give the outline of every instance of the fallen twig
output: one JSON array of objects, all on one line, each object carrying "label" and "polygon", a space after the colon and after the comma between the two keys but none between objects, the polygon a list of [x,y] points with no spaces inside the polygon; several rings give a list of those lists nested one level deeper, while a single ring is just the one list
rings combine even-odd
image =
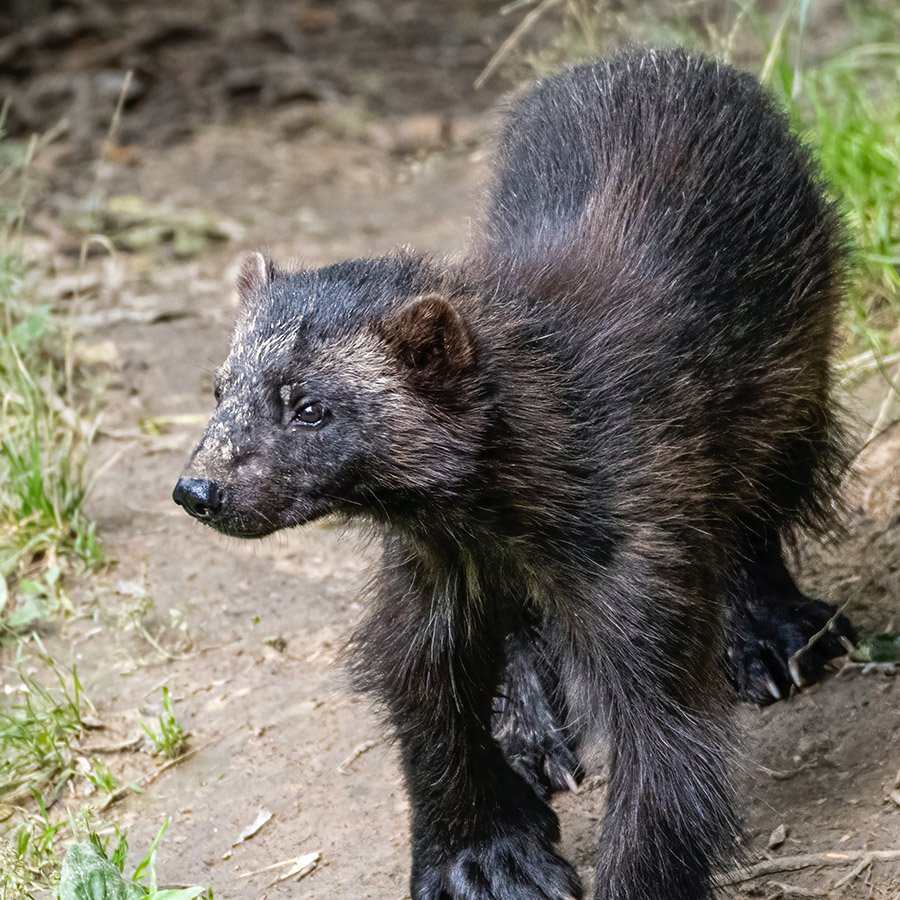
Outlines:
[{"label": "fallen twig", "polygon": [[299,881],[318,867],[321,858],[321,854],[318,850],[296,859],[296,864],[286,873],[276,878],[267,885],[267,889],[288,880],[292,879]]},{"label": "fallen twig", "polygon": [[876,861],[900,861],[900,848],[892,850],[868,851],[829,852],[788,856],[764,860],[745,867],[739,867],[718,877],[715,883],[719,886],[734,885],[763,876],[801,870],[807,868],[825,866],[842,866],[855,864],[867,859],[869,864]]},{"label": "fallen twig", "polygon": [[297,882],[317,868],[321,858],[321,851],[314,851],[298,857],[278,862],[256,870],[239,875],[238,878],[250,878],[288,865],[292,868],[285,874],[278,877],[266,886],[272,887],[291,878],[296,878]]},{"label": "fallen twig", "polygon": [[810,890],[780,882],[770,880],[769,885],[780,891],[782,896],[794,898],[821,898],[826,895],[820,890],[816,889]]},{"label": "fallen twig", "polygon": [[79,748],[81,753],[85,755],[100,754],[114,754],[136,750],[144,739],[144,735],[138,735],[128,740],[118,744],[108,745],[82,746]]},{"label": "fallen twig", "polygon": [[364,742],[358,745],[344,761],[337,766],[336,771],[341,774],[348,774],[348,767],[354,763],[359,758],[370,750],[382,743],[382,739],[372,739]]},{"label": "fallen twig", "polygon": [[837,881],[834,885],[835,890],[842,888],[846,885],[851,883],[865,871],[872,866],[873,862],[871,855],[867,855],[846,875]]},{"label": "fallen twig", "polygon": [[775,780],[782,781],[790,780],[810,768],[807,764],[801,765],[791,770],[782,771],[769,768],[757,763],[757,769]]},{"label": "fallen twig", "polygon": [[212,739],[193,748],[173,759],[169,760],[144,779],[142,786],[149,785],[160,777],[163,773],[185,761],[192,756],[213,744],[218,739]]},{"label": "fallen twig", "polygon": [[187,751],[174,759],[169,760],[153,772],[144,777],[135,785],[124,785],[108,795],[99,808],[100,813],[135,789],[142,789],[151,784],[167,771],[214,743],[216,739],[212,739]]},{"label": "fallen twig", "polygon": [[[788,662],[791,675],[798,687],[801,687],[802,679],[799,674],[799,658],[815,645],[826,633],[832,629],[838,619],[844,612],[853,598],[850,598],[840,605],[826,623],[808,639],[805,645],[791,655]],[[854,649],[852,643],[846,638],[841,635],[840,639],[848,653]]]}]

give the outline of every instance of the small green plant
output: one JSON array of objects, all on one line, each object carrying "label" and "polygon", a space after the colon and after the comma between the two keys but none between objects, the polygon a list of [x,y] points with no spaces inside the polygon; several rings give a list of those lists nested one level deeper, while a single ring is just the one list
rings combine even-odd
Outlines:
[{"label": "small green plant", "polygon": [[27,671],[21,657],[12,671],[18,683],[11,700],[5,698],[0,703],[0,804],[9,805],[36,794],[44,796],[50,802],[56,798],[75,773],[72,747],[83,732],[83,705],[85,701],[76,670],[68,672],[44,654],[42,662],[55,681],[53,689],[46,687]]},{"label": "small green plant", "polygon": [[115,777],[110,768],[99,760],[94,759],[89,770],[85,776],[98,790],[110,795],[114,794],[120,785]]},{"label": "small green plant", "polygon": [[153,745],[156,753],[161,754],[170,759],[178,758],[184,751],[187,740],[187,733],[175,717],[174,704],[168,688],[163,687],[163,712],[158,716],[156,728],[142,721],[142,727]]},{"label": "small green plant", "polygon": [[127,834],[116,827],[112,836],[104,839],[93,828],[88,833],[87,840],[70,846],[63,862],[59,884],[55,896],[60,900],[198,900],[213,900],[212,889],[199,886],[169,889],[159,888],[156,870],[156,857],[159,845],[169,824],[167,818],[154,838],[148,851],[138,864],[130,878],[125,875],[125,863],[128,849]]},{"label": "small green plant", "polygon": [[22,817],[16,826],[4,834],[0,832],[0,900],[17,900],[34,896],[33,891],[49,883],[58,874],[57,843],[60,832],[66,828],[66,821],[51,822],[41,794],[35,793],[36,811]]},{"label": "small green plant", "polygon": [[[199,900],[213,900],[212,888],[197,886],[167,889],[159,887],[156,866],[157,851],[170,820],[165,821],[130,877],[124,875],[128,846],[127,833],[117,824],[110,826],[95,822],[93,811],[87,806],[75,820],[65,819],[55,824],[51,824],[43,806],[40,814],[20,825],[12,839],[0,840],[0,900],[34,900],[38,897],[47,897],[52,884],[56,900]],[[64,832],[69,834],[69,846],[63,851],[61,836]]]}]

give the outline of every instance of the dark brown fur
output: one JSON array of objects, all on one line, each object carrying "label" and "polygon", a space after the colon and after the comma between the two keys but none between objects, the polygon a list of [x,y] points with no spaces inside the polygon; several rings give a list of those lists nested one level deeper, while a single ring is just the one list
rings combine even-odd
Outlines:
[{"label": "dark brown fur", "polygon": [[704,900],[712,895],[712,872],[735,853],[738,815],[731,782],[731,700],[770,701],[817,677],[853,631],[841,616],[817,644],[790,661],[832,616],[832,607],[801,595],[784,566],[782,546],[801,528],[828,529],[846,453],[831,394],[829,355],[842,287],[844,250],[840,224],[806,153],[757,81],[724,65],[676,51],[637,51],[564,72],[516,101],[498,147],[487,213],[469,259],[455,266],[403,254],[287,274],[255,255],[241,273],[244,310],[216,388],[220,404],[176,491],[176,500],[222,531],[252,538],[333,513],[370,522],[383,540],[384,556],[352,654],[358,684],[378,697],[397,737],[412,803],[412,896],[417,900],[526,900],[582,896],[578,876],[554,849],[559,827],[544,797],[580,777],[580,750],[602,733],[610,746],[610,778],[596,873],[596,900]]}]

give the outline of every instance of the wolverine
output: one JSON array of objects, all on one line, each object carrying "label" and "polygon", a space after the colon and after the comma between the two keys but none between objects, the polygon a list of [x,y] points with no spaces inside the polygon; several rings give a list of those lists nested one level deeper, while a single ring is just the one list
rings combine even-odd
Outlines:
[{"label": "wolverine", "polygon": [[824,535],[833,527],[847,455],[829,362],[847,269],[842,224],[809,154],[771,97],[751,75],[683,50],[634,49],[545,79],[512,103],[495,152],[484,214],[465,258],[453,261],[401,253],[287,272],[260,254],[249,254],[239,274],[240,312],[228,358],[216,374],[216,410],[174,491],[174,500],[193,516],[227,535],[255,538],[331,515],[368,524],[384,549],[348,660],[357,684],[379,703],[396,738],[411,804],[413,900],[570,900],[584,895],[577,872],[556,850],[560,827],[546,799],[555,790],[577,785],[587,751],[599,742],[607,748],[609,776],[593,887],[595,900],[708,900],[718,870],[737,853],[740,812],[732,783],[734,702],[771,703],[815,681],[855,638],[852,625],[831,606],[801,593],[784,563],[800,532]]}]

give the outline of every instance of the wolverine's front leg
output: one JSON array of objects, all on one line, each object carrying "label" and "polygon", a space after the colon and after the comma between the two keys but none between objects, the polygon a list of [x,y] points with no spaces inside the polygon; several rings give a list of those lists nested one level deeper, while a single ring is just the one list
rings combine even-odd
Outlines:
[{"label": "wolverine's front leg", "polygon": [[386,706],[398,738],[404,772],[412,806],[412,864],[411,895],[414,900],[559,900],[583,896],[575,870],[552,850],[559,835],[557,818],[523,777],[510,768],[490,733],[492,701],[503,666],[503,641],[491,622],[491,614],[464,607],[466,597],[451,596],[412,562],[386,569],[380,604],[357,635],[356,672],[361,686],[377,693]]}]

